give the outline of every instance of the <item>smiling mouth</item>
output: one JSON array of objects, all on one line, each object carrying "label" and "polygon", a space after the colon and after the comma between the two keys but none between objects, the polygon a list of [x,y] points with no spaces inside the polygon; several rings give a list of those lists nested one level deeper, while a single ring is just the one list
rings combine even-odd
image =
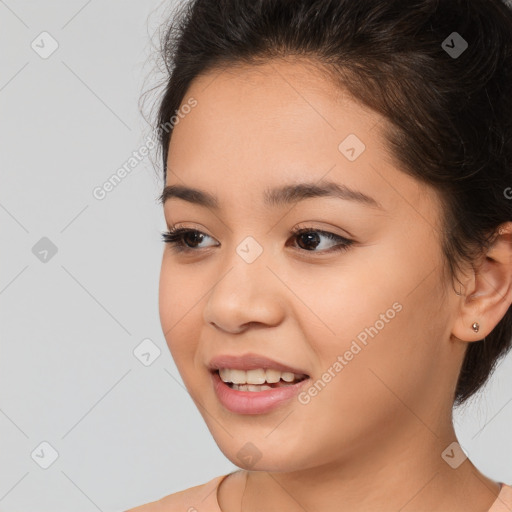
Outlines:
[{"label": "smiling mouth", "polygon": [[247,391],[258,392],[283,387],[287,387],[295,385],[309,378],[309,376],[304,374],[300,375],[289,372],[280,372],[276,370],[251,370],[246,372],[241,370],[222,369],[212,372],[218,375],[225,385],[234,390],[241,391]]}]

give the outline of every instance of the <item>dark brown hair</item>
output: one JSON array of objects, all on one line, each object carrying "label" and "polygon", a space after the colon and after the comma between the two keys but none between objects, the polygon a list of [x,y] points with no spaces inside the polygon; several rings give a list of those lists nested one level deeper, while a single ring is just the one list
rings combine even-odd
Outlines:
[{"label": "dark brown hair", "polygon": [[[463,262],[471,264],[493,241],[499,224],[512,220],[512,201],[505,192],[512,184],[512,11],[500,0],[193,0],[183,4],[166,29],[161,48],[167,71],[165,90],[159,105],[158,132],[165,183],[167,158],[173,123],[192,81],[202,73],[239,64],[253,65],[276,57],[303,56],[314,62],[356,99],[384,116],[389,123],[385,135],[389,149],[402,171],[435,188],[443,204],[442,248],[448,273],[454,279]],[[512,312],[510,308],[493,331],[483,340],[468,344],[454,397],[455,406],[462,404],[482,386],[494,370],[498,361],[511,348]]]}]

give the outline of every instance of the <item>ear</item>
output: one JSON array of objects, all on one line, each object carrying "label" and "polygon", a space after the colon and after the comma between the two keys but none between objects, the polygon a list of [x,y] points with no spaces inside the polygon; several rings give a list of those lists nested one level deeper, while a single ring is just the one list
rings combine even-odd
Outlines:
[{"label": "ear", "polygon": [[[461,340],[470,342],[481,340],[489,334],[504,316],[512,303],[512,222],[507,222],[500,226],[496,240],[481,259],[473,266],[473,270],[467,278],[460,298],[457,318],[452,329],[452,335]],[[472,326],[476,322],[480,325],[477,333]]]}]

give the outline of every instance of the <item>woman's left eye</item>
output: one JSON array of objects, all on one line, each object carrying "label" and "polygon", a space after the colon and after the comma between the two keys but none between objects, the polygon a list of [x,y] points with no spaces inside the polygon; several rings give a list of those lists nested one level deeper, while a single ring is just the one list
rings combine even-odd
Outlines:
[{"label": "woman's left eye", "polygon": [[304,249],[308,252],[328,252],[346,250],[354,243],[354,241],[333,233],[312,228],[301,228],[292,230],[293,237],[304,243],[304,245],[313,244],[315,249],[322,245],[321,241],[322,237],[336,243],[332,246],[325,249],[325,244],[320,251],[311,251]]},{"label": "woman's left eye", "polygon": [[[308,252],[328,252],[346,250],[354,243],[354,241],[333,233],[312,228],[301,228],[292,230],[292,238],[297,239],[300,243],[298,249]],[[207,247],[196,247],[206,238],[211,238],[210,236],[197,230],[179,227],[173,227],[167,232],[162,232],[162,238],[164,242],[171,245],[173,250],[177,252],[191,252]],[[335,244],[326,248],[324,242],[322,245],[322,238],[326,239]],[[187,238],[191,245],[187,244]],[[320,250],[314,250],[320,247]],[[313,246],[313,250],[309,249]]]}]

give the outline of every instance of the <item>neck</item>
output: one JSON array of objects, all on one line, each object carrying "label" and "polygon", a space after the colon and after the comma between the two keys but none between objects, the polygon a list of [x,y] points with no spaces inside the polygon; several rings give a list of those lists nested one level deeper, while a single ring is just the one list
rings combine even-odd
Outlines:
[{"label": "neck", "polygon": [[[500,489],[498,484],[481,474],[456,446],[454,452],[445,450],[456,438],[452,423],[439,435],[420,422],[415,421],[416,428],[395,439],[382,437],[371,443],[365,443],[365,454],[356,449],[344,459],[309,469],[291,472],[251,471],[247,473],[246,486],[242,496],[243,512],[254,512],[268,510],[279,510],[283,512],[298,512],[318,510],[325,512],[339,512],[341,503],[345,512],[366,512],[370,511],[389,512],[403,511],[428,512],[435,510],[449,510],[453,512],[475,512],[487,511],[496,499]],[[442,456],[444,451],[446,460],[452,461],[458,456],[466,459],[456,469],[449,465]]]}]

